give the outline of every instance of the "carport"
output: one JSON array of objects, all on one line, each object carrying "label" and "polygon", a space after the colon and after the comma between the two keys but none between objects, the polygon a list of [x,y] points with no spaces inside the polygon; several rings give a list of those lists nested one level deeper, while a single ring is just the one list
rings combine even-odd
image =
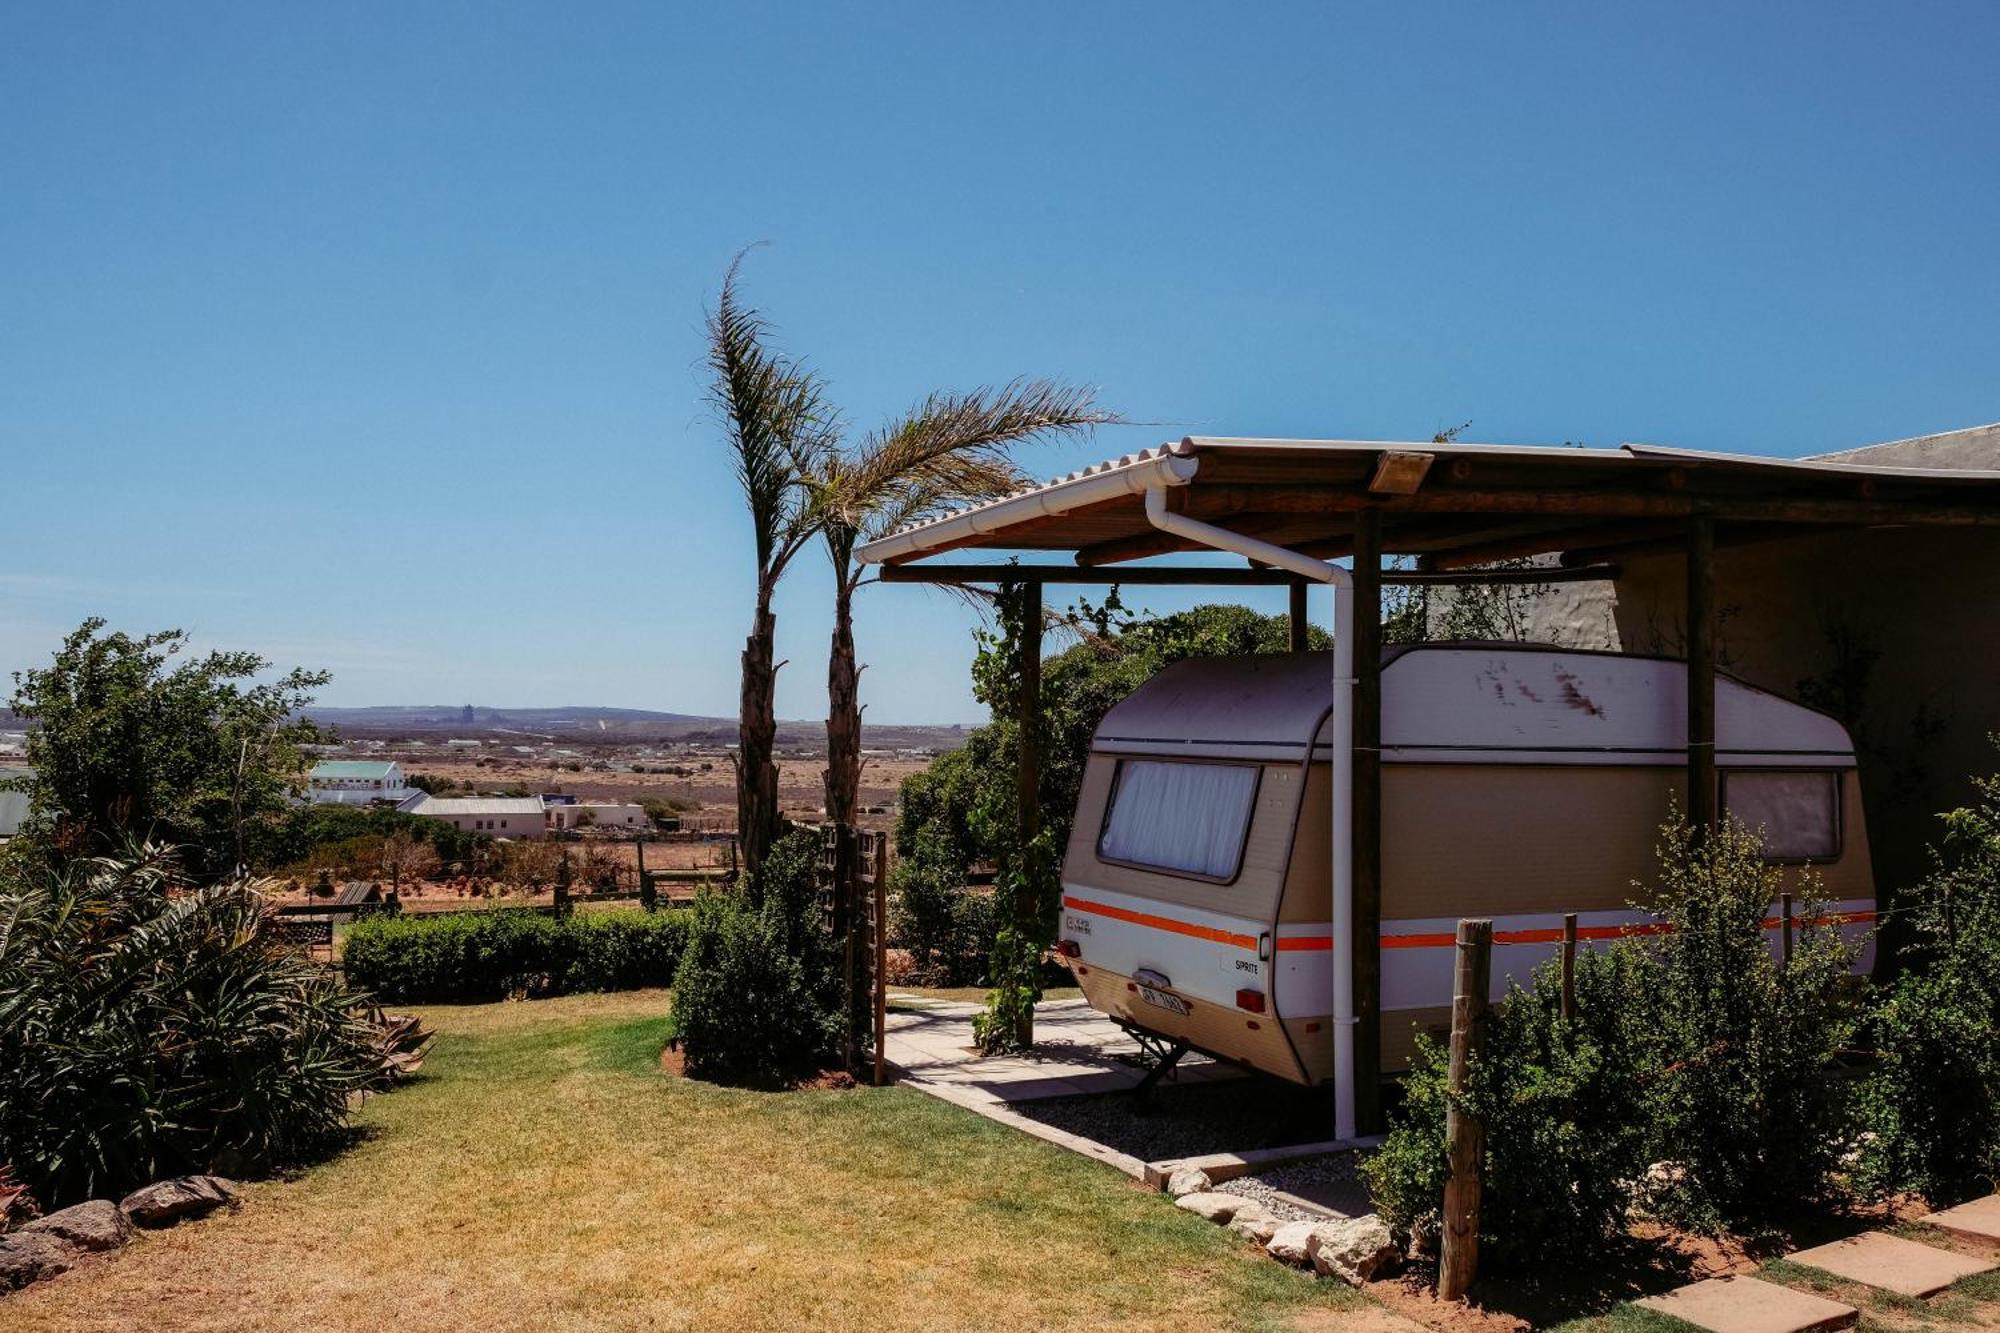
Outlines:
[{"label": "carport", "polygon": [[[1383,585],[1616,582],[1623,561],[1674,556],[1684,564],[1683,638],[1687,662],[1686,769],[1689,819],[1701,826],[1716,819],[1715,721],[1718,609],[1717,550],[1887,527],[2000,528],[2000,472],[1773,459],[1634,445],[1611,449],[1431,443],[1188,437],[885,535],[856,551],[887,582],[1018,586],[1038,608],[1047,585],[1283,586],[1289,588],[1293,646],[1304,648],[1308,586],[1325,583],[1334,595],[1333,911],[1337,1137],[1348,1139],[1380,1128],[1380,622]],[[1022,691],[1019,766],[1024,845],[1038,830],[1040,616],[1019,644]],[[1134,563],[1190,551],[1219,557],[1203,565]],[[974,549],[1008,556],[1007,563],[939,559]],[[1542,557],[1534,569],[1493,567],[1526,557]],[[1384,568],[1389,557],[1414,557],[1415,568]]]}]

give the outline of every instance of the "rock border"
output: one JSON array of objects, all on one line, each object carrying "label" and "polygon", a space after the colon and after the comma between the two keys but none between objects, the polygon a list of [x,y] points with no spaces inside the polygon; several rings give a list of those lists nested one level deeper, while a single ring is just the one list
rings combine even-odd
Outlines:
[{"label": "rock border", "polygon": [[86,1254],[111,1252],[138,1240],[140,1228],[157,1229],[204,1216],[224,1206],[239,1207],[243,1196],[237,1184],[220,1176],[197,1174],[166,1179],[137,1189],[116,1203],[106,1199],[89,1200],[41,1217],[0,1235],[0,1296],[67,1272]]}]

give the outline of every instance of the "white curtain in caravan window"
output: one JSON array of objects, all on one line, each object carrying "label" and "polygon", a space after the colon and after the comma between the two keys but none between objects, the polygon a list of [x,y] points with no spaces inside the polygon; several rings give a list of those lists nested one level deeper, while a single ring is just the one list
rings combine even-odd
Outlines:
[{"label": "white curtain in caravan window", "polygon": [[1761,830],[1766,860],[1826,862],[1837,858],[1840,851],[1839,804],[1839,774],[1832,772],[1733,770],[1723,775],[1722,792],[1725,811],[1753,832]]},{"label": "white curtain in caravan window", "polygon": [[1237,870],[1259,775],[1255,766],[1151,761],[1125,761],[1120,768],[1112,808],[1100,842],[1100,855],[1107,859],[1220,879],[1232,878]]}]

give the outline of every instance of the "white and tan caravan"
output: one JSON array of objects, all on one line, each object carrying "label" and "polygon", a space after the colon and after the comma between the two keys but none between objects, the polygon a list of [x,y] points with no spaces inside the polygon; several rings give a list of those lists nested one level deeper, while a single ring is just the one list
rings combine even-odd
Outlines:
[{"label": "white and tan caravan", "polygon": [[[1332,671],[1324,653],[1190,659],[1168,667],[1107,714],[1095,736],[1062,875],[1061,947],[1092,1006],[1138,1029],[1305,1084],[1333,1076],[1334,942],[1330,924]],[[1448,1024],[1457,919],[1474,915],[1495,920],[1494,997],[1556,952],[1564,913],[1577,912],[1583,940],[1612,939],[1640,923],[1634,881],[1651,882],[1658,829],[1686,781],[1685,666],[1679,661],[1518,645],[1415,646],[1386,655],[1382,679],[1381,943],[1383,1068],[1404,1068],[1418,1031]],[[1843,928],[1865,932],[1874,915],[1874,893],[1852,741],[1836,720],[1766,692],[1717,678],[1717,766],[1724,810],[1763,832],[1771,860],[1816,867]]]}]

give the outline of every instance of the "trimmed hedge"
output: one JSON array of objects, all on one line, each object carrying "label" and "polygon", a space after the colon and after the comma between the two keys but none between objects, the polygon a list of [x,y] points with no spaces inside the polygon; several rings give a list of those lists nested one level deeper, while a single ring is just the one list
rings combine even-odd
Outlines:
[{"label": "trimmed hedge", "polygon": [[363,918],[347,937],[342,959],[350,985],[389,1003],[483,1002],[521,996],[534,997],[671,985],[687,939],[691,914],[687,911],[579,913],[562,919],[530,910],[500,910]]}]

